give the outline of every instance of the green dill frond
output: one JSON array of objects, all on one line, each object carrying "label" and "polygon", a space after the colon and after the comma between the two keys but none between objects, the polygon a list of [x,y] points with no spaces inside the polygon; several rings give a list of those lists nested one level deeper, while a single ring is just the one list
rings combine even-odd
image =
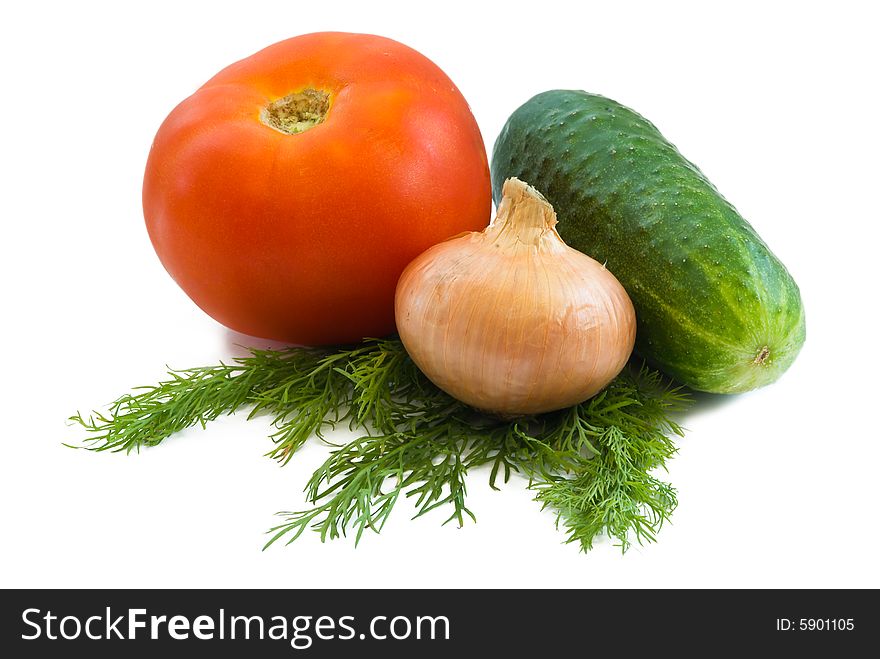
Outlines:
[{"label": "green dill frond", "polygon": [[348,364],[351,353],[347,351],[326,352],[298,348],[279,351],[261,351],[254,354],[262,360],[261,368],[271,370],[277,365],[289,362],[291,367],[270,386],[253,390],[250,397],[254,405],[249,418],[265,413],[272,415],[274,431],[270,436],[275,445],[266,455],[285,465],[297,450],[313,435],[323,439],[323,432],[349,417],[353,386],[339,366]]},{"label": "green dill frond", "polygon": [[230,414],[251,401],[251,392],[258,384],[257,380],[273,377],[273,371],[260,372],[237,365],[221,364],[217,366],[168,371],[170,378],[154,386],[137,388],[133,394],[125,394],[112,403],[107,413],[94,412],[86,418],[79,412],[68,419],[82,426],[92,434],[86,441],[86,448],[97,451],[138,451],[143,446],[154,446],[178,431],[198,424],[202,426],[224,414]]},{"label": "green dill frond", "polygon": [[229,364],[169,372],[170,379],[117,399],[106,413],[70,417],[92,434],[85,442],[90,450],[130,451],[157,444],[176,432],[250,406],[249,418],[268,415],[271,419],[273,448],[266,454],[284,465],[307,440],[342,422],[360,435],[343,445],[332,445],[327,459],[314,473],[305,487],[307,507],[279,514],[284,520],[272,529],[266,547],[283,538],[289,545],[307,530],[317,532],[322,541],[352,534],[357,544],[367,530],[379,533],[401,497],[414,501],[417,517],[442,507],[450,512],[444,523],[477,519],[467,505],[467,473],[486,464],[493,490],[517,473],[526,477],[541,506],[554,510],[567,538],[587,551],[601,534],[616,539],[624,551],[634,542],[652,541],[677,504],[675,489],[652,474],[676,453],[672,437],[683,432],[673,418],[688,404],[688,396],[647,367],[627,369],[596,397],[566,410],[509,421],[477,412],[437,388],[419,371],[398,339],[380,339],[333,350],[298,348],[256,351]]}]

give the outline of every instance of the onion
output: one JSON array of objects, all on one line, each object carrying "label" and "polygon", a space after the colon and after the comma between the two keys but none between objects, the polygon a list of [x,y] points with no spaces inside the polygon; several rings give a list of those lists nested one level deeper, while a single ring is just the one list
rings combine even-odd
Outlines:
[{"label": "onion", "polygon": [[632,351],[635,337],[635,315],[632,303],[620,283],[602,264],[566,245],[555,230],[556,216],[552,207],[538,191],[516,178],[506,180],[495,220],[482,232],[465,233],[432,247],[407,265],[396,288],[395,315],[399,336],[412,359],[431,381],[455,398],[478,409],[509,417],[546,412],[571,406],[597,394],[621,371]]}]

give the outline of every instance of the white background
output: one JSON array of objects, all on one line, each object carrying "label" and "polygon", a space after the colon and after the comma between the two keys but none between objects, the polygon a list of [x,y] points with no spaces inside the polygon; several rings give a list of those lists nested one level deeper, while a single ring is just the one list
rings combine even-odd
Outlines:
[{"label": "white background", "polygon": [[[289,3],[287,2],[16,3],[5,7],[0,25],[2,80],[0,165],[2,238],[2,451],[0,455],[0,584],[4,587],[489,587],[880,587],[877,471],[880,465],[876,355],[877,338],[878,134],[877,34],[870,3],[734,3],[642,4],[598,2]],[[790,269],[801,287],[807,311],[808,340],[798,361],[776,385],[736,398],[703,398],[684,421],[689,430],[668,475],[679,491],[680,507],[656,543],[625,554],[606,540],[586,556],[568,544],[518,480],[493,494],[484,471],[470,475],[470,504],[480,520],[461,529],[441,527],[442,511],[413,522],[402,505],[380,536],[368,535],[356,550],[349,539],[323,544],[309,534],[290,546],[260,551],[275,511],[303,506],[302,486],[328,450],[315,443],[282,469],[262,455],[269,447],[267,421],[233,418],[187,432],[137,456],[70,450],[84,435],[64,423],[68,414],[107,403],[134,385],[154,383],[170,366],[203,365],[238,353],[235,343],[266,344],[228,332],[200,312],[168,277],[152,251],[141,217],[140,188],[149,143],[166,113],[219,69],[275,41],[307,32],[329,29],[383,34],[418,49],[442,67],[467,96],[489,149],[508,114],[533,94],[553,87],[580,88],[607,95],[644,113],[733,201]]]}]

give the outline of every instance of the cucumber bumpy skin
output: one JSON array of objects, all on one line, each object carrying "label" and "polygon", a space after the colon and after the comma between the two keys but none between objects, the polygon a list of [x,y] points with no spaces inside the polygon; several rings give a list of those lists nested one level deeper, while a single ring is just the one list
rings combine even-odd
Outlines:
[{"label": "cucumber bumpy skin", "polygon": [[692,389],[716,393],[738,393],[774,382],[793,362],[805,339],[805,317],[799,290],[791,275],[751,227],[702,174],[651,123],[633,111],[609,99],[581,91],[555,90],[538,94],[515,111],[502,130],[494,148],[491,169],[494,197],[498,201],[503,181],[514,175],[542,192],[558,212],[558,232],[567,244],[606,264],[628,291],[638,317],[636,352],[659,369]]}]

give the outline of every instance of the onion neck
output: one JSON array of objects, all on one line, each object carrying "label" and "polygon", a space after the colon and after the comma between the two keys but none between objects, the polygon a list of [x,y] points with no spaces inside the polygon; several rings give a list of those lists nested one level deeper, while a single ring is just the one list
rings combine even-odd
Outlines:
[{"label": "onion neck", "polygon": [[555,229],[557,218],[552,206],[535,188],[516,178],[510,178],[503,183],[502,198],[497,210],[496,217],[483,234],[492,244],[512,246],[522,244],[549,250],[565,246]]}]

